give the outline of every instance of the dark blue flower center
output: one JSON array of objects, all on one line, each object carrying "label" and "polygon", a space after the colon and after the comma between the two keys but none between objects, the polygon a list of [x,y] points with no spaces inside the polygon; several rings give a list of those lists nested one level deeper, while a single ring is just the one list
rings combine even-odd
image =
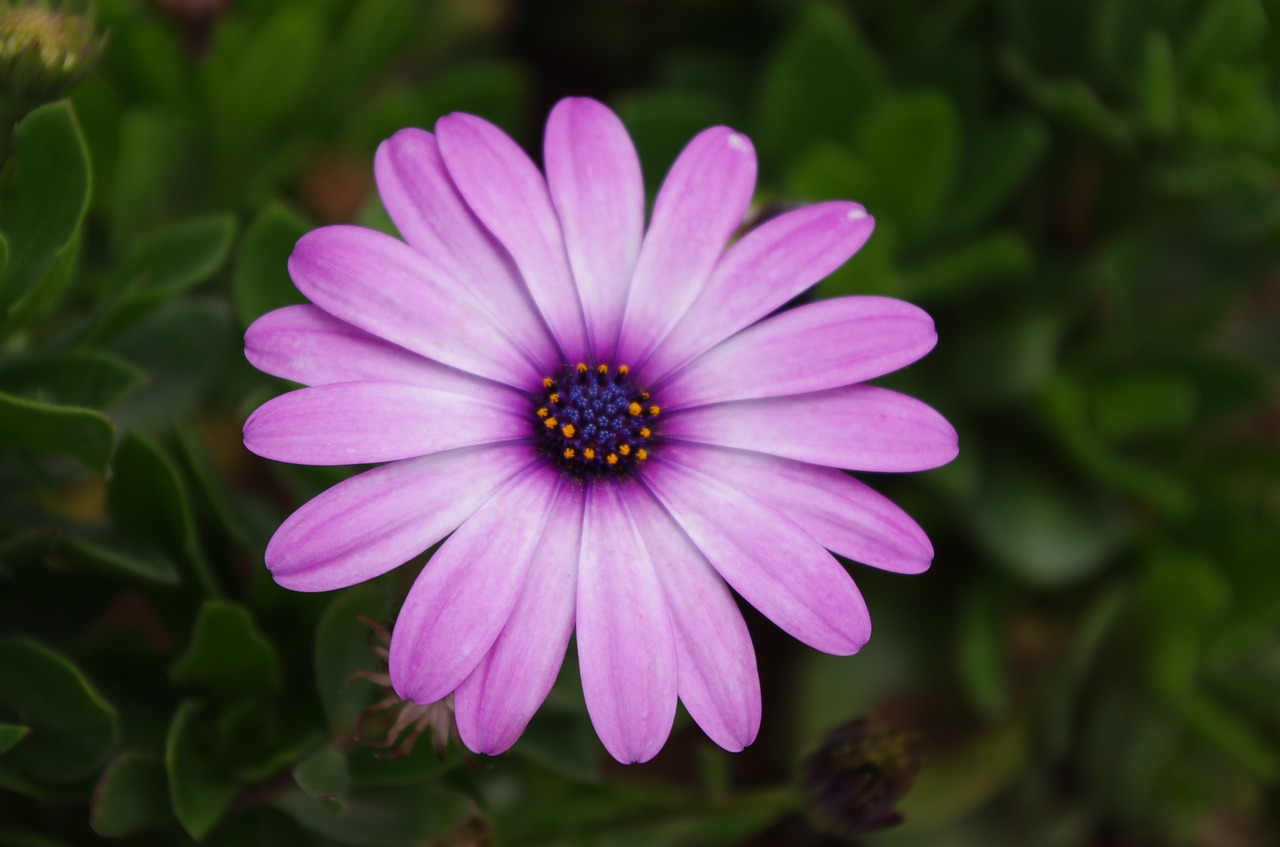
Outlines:
[{"label": "dark blue flower center", "polygon": [[542,381],[542,391],[534,411],[534,426],[541,449],[559,467],[578,477],[596,477],[629,473],[637,464],[647,460],[653,449],[656,423],[660,410],[649,394],[632,381],[626,365],[615,368],[602,364],[593,367],[580,363]]}]

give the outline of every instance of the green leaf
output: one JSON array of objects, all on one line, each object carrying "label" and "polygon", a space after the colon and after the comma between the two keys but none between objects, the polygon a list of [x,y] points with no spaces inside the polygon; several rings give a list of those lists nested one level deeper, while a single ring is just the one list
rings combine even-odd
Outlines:
[{"label": "green leaf", "polygon": [[359,670],[378,671],[378,661],[370,645],[371,634],[368,628],[356,619],[361,614],[375,621],[386,621],[389,616],[389,600],[382,586],[373,581],[347,589],[334,597],[317,624],[314,651],[314,661],[317,689],[330,731],[335,734],[349,734],[361,712],[371,703],[374,687],[366,681],[350,679]]},{"label": "green leaf", "polygon": [[94,831],[101,836],[111,838],[127,835],[136,831],[165,824],[174,819],[169,802],[168,783],[164,763],[161,759],[133,752],[126,752],[115,759],[102,774],[95,789],[91,806],[90,821]]},{"label": "green leaf", "polygon": [[1217,0],[1217,2],[1202,4],[1202,14],[1180,53],[1181,63],[1189,74],[1210,74],[1220,66],[1249,61],[1264,46],[1269,28],[1267,10],[1256,0]]},{"label": "green leaf", "polygon": [[1141,112],[1144,121],[1149,129],[1161,135],[1168,135],[1174,131],[1177,114],[1177,84],[1175,63],[1172,46],[1167,36],[1160,32],[1152,32],[1147,35],[1143,48],[1141,73],[1139,77]]},{"label": "green leaf", "polygon": [[1089,387],[1089,398],[1094,420],[1102,433],[1112,438],[1128,438],[1156,433],[1181,431],[1191,426],[1198,410],[1199,392],[1194,381],[1176,374],[1153,373],[1118,377],[1100,382]]},{"label": "green leaf", "polygon": [[102,413],[89,409],[36,402],[0,393],[0,444],[33,450],[37,452],[68,456],[94,471],[105,474],[109,462],[115,435],[114,426]]},{"label": "green leaf", "polygon": [[1033,269],[1034,259],[1031,247],[1019,234],[1007,231],[996,231],[967,242],[906,272],[908,289],[912,298],[929,299],[969,295],[1010,278],[1024,276]]},{"label": "green leaf", "polygon": [[202,715],[200,705],[194,701],[185,701],[178,709],[170,725],[166,746],[165,762],[171,807],[179,822],[189,835],[197,841],[203,840],[225,813],[236,793],[236,785],[225,773],[214,755],[215,745],[207,715]]},{"label": "green leaf", "polygon": [[56,255],[75,238],[88,207],[91,185],[88,151],[70,103],[60,100],[32,112],[17,125],[14,135],[14,163],[0,198],[0,228],[13,250],[0,276],[0,326],[4,325],[26,297],[31,296],[53,267]]},{"label": "green leaf", "polygon": [[358,786],[353,788],[341,810],[335,813],[329,804],[300,790],[287,793],[274,800],[274,805],[304,827],[335,841],[359,847],[415,847],[445,836],[457,827],[468,813],[471,801],[462,795],[428,785],[403,785],[368,788]]},{"label": "green leaf", "polygon": [[516,753],[555,772],[576,780],[590,782],[599,779],[599,745],[581,710],[545,703],[535,715],[514,749]]},{"label": "green leaf", "polygon": [[255,625],[248,611],[241,606],[219,601],[208,601],[201,607],[188,648],[171,668],[170,675],[177,684],[204,687],[226,701],[267,698],[278,692],[281,680],[279,662],[274,646]]},{"label": "green leaf", "polygon": [[1049,149],[1050,133],[1041,121],[1030,118],[1015,118],[1010,120],[983,126],[967,140],[964,164],[957,177],[958,185],[943,224],[958,229],[985,222],[1004,208],[1016,192],[1024,188],[1032,172],[1040,163]]},{"label": "green leaf", "polygon": [[178,182],[182,155],[190,146],[174,113],[134,107],[121,116],[119,123],[119,146],[115,183],[110,194],[110,213],[108,217],[113,247],[122,252],[141,233],[166,221],[175,211],[174,185]]},{"label": "green leaf", "polygon": [[777,162],[789,160],[822,141],[846,142],[870,106],[885,89],[885,76],[878,57],[848,17],[833,7],[821,4],[807,4],[799,21],[770,60],[764,72],[760,95],[757,139],[764,154]]},{"label": "green leaf", "polygon": [[259,316],[282,306],[307,302],[291,281],[287,268],[287,260],[299,238],[311,228],[307,221],[278,203],[273,203],[261,211],[248,227],[242,240],[234,269],[232,287],[237,315],[242,326],[247,326]]},{"label": "green leaf", "polygon": [[30,734],[31,730],[29,726],[13,724],[0,724],[0,755],[2,755],[12,748]]},{"label": "green leaf", "polygon": [[351,792],[351,776],[347,761],[342,754],[329,745],[312,754],[297,765],[293,771],[295,781],[309,796],[325,801],[337,801],[338,806],[332,807],[335,812],[339,810],[342,799]]},{"label": "green leaf", "polygon": [[1008,613],[1007,602],[1003,602],[991,585],[978,583],[966,595],[961,604],[957,637],[958,661],[961,682],[970,703],[980,715],[990,718],[1002,713],[1009,704],[1009,682],[1006,664],[1006,626]]},{"label": "green leaf", "polygon": [[932,91],[922,91],[882,100],[861,125],[858,146],[876,180],[875,195],[866,197],[867,208],[878,217],[883,216],[906,232],[917,235],[928,231],[936,221],[953,187],[960,153],[960,134],[959,119],[952,101],[944,94]]},{"label": "green leaf", "polygon": [[73,351],[11,360],[0,366],[0,391],[37,402],[105,409],[110,407],[123,396],[138,387],[145,379],[145,375],[135,367],[113,356],[95,351]]},{"label": "green leaf", "polygon": [[663,89],[651,91],[630,92],[619,97],[614,104],[618,115],[623,121],[636,146],[649,197],[655,196],[663,177],[679,153],[692,137],[709,125],[719,123],[728,124],[733,122],[729,106],[715,95],[699,92]]},{"label": "green leaf", "polygon": [[27,638],[2,638],[0,642],[0,713],[14,716],[31,729],[31,736],[0,759],[0,771],[11,772],[42,782],[65,784],[80,780],[96,772],[109,756],[118,734],[116,712],[65,656]]},{"label": "green leaf", "polygon": [[136,543],[121,537],[111,528],[95,532],[87,527],[59,534],[56,544],[56,551],[78,564],[100,570],[165,585],[177,585],[180,581],[179,572],[171,560],[154,548]]},{"label": "green leaf", "polygon": [[186,488],[175,466],[159,445],[138,433],[130,432],[122,441],[117,452],[112,475],[108,485],[107,507],[116,525],[124,535],[138,542],[153,544],[174,558],[187,564],[208,593],[217,595],[219,590],[200,546]]}]

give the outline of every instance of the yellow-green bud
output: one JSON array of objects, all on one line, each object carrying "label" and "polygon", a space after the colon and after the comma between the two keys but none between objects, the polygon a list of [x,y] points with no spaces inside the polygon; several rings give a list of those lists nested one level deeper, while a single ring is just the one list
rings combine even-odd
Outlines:
[{"label": "yellow-green bud", "polygon": [[16,116],[64,95],[87,73],[101,52],[105,40],[94,31],[94,17],[92,9],[77,13],[51,7],[46,0],[9,3],[0,1],[0,110]]}]

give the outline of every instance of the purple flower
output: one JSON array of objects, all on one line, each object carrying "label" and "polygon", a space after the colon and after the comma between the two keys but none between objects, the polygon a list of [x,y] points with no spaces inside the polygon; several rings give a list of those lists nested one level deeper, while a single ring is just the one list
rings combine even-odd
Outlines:
[{"label": "purple flower", "polygon": [[259,318],[246,333],[246,355],[259,370],[309,386],[264,403],[244,425],[245,446],[267,459],[315,466],[387,462],[339,484],[304,505],[283,523],[266,550],[266,563],[281,586],[300,591],[330,591],[376,577],[445,540],[409,591],[393,633],[389,673],[399,696],[425,705],[453,693],[460,737],[474,751],[493,755],[510,748],[547,695],[575,628],[585,702],[603,746],[620,762],[645,762],[666,742],[678,697],[709,737],[731,751],[753,742],[761,717],[754,649],[729,587],[794,637],[820,651],[852,655],[870,636],[869,614],[851,576],[829,551],[886,570],[915,574],[928,568],[933,552],[925,533],[900,508],[840,470],[915,471],[943,465],[957,454],[956,432],[937,412],[913,398],[861,382],[905,366],[929,351],[937,339],[929,316],[906,302],[871,296],[823,300],[766,317],[846,261],[869,237],[874,222],[857,203],[827,202],[780,215],[728,246],[752,198],[757,162],[747,137],[717,126],[693,138],[668,173],[645,228],[645,200],[637,155],[619,118],[596,101],[574,98],[557,104],[545,129],[546,178],[511,138],[481,118],[455,113],[438,121],[435,134],[407,128],[380,145],[374,165],[381,198],[405,241],[355,226],[322,227],[300,239],[288,263],[294,284],[315,304],[283,308]]}]

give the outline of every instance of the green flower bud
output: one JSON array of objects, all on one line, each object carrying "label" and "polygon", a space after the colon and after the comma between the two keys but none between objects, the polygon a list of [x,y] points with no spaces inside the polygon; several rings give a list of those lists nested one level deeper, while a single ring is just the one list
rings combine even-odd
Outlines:
[{"label": "green flower bud", "polygon": [[45,0],[12,3],[0,1],[0,110],[12,121],[38,106],[64,96],[89,70],[102,51],[105,39],[94,32],[94,14],[92,8],[76,13],[53,7]]}]

